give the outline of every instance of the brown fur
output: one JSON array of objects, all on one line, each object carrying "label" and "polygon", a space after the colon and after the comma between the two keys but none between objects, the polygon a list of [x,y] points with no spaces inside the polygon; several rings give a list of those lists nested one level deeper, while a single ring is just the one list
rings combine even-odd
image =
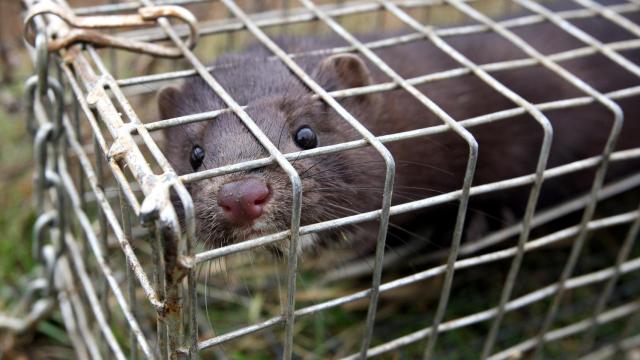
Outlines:
[{"label": "brown fur", "polygon": [[[318,134],[318,147],[362,138],[323,101],[311,99],[309,90],[279,61],[267,59],[269,53],[255,45],[242,54],[222,56],[212,74],[241,105],[248,105],[247,112],[274,144],[284,153],[300,150],[291,139],[301,125],[310,125]],[[385,164],[371,147],[330,155],[292,161],[303,180],[302,226],[380,208]],[[441,134],[388,144],[397,164],[393,203],[397,204],[456,190],[461,187],[468,154],[467,144],[451,131]],[[242,231],[225,222],[216,205],[216,195],[220,185],[250,174],[234,174],[202,181],[189,185],[196,207],[199,239],[212,248],[288,228],[290,217],[291,192],[288,179],[276,165],[251,172],[250,176],[263,176],[271,186],[273,196],[262,216],[269,225],[257,232]],[[530,115],[517,117],[469,129],[481,146],[474,185],[502,180],[534,172],[542,139],[542,128]],[[192,173],[188,160],[191,147],[196,143],[206,150],[204,168],[212,168],[268,156],[235,115],[227,113],[211,121],[171,128],[166,131],[168,158],[179,174]],[[598,154],[602,151],[612,123],[612,114],[601,105],[593,104],[572,109],[546,112],[554,127],[554,140],[548,168]],[[402,89],[388,92],[341,99],[341,104],[377,136],[442,124],[438,118]],[[472,75],[417,86],[457,121],[517,106]],[[355,55],[308,56],[295,59],[314,79],[328,91],[388,81],[387,77],[372,64]],[[540,65],[523,69],[502,71],[492,75],[530,102],[537,103],[585,95],[570,84]],[[410,78],[460,66],[431,43],[420,41],[377,50],[377,54],[403,77]],[[225,104],[200,78],[193,78],[179,89],[169,88],[160,95],[159,101],[162,117],[167,118],[224,108]],[[600,91],[610,91],[640,84],[640,80],[600,54],[560,64]],[[448,39],[453,46],[477,63],[523,58],[522,52],[494,34],[478,35]],[[527,199],[529,187],[511,191],[505,191],[474,199],[473,208],[497,217],[506,212],[521,217]],[[588,190],[593,172],[587,171],[545,182],[539,208]],[[391,219],[398,226],[409,227],[416,221],[448,226],[457,205],[452,204]],[[640,146],[637,97],[621,100],[626,120],[618,149]],[[547,24],[518,34],[531,41],[539,37],[552,40],[538,45],[543,53],[579,46],[575,41],[554,34],[561,31]],[[343,45],[335,38],[281,39],[281,46],[287,51],[300,51]],[[355,240],[372,240],[375,236],[376,223],[346,229]],[[612,167],[612,176],[628,173],[633,166]],[[618,35],[609,27],[600,29],[601,40]],[[633,61],[640,59],[636,51],[624,54]],[[341,233],[335,232],[322,238],[332,242]],[[373,34],[364,38],[380,38],[383,34]]]}]

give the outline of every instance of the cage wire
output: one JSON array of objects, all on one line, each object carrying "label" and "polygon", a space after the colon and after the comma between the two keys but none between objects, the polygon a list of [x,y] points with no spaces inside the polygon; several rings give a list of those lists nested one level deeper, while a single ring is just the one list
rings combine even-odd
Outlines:
[{"label": "cage wire", "polygon": [[[617,150],[614,146],[625,118],[617,102],[639,96],[639,85],[603,93],[565,68],[563,62],[601,55],[640,78],[640,67],[626,58],[624,52],[640,48],[640,28],[628,15],[640,12],[640,1],[597,2],[593,0],[571,0],[554,9],[554,1],[385,0],[321,1],[145,0],[73,6],[65,0],[25,0],[25,34],[37,70],[27,83],[28,126],[34,138],[37,217],[34,232],[34,255],[43,264],[41,273],[25,293],[25,313],[14,318],[0,318],[2,326],[21,333],[57,309],[78,358],[295,358],[365,358],[397,353],[406,358],[464,358],[505,359],[573,356],[588,359],[612,358],[640,346],[637,275],[640,259],[635,243],[640,227],[640,211],[636,208],[596,217],[597,204],[616,195],[632,194],[640,182],[640,173],[617,181],[604,182],[610,164],[640,159],[640,148]],[[359,140],[283,154],[211,73],[213,55],[258,42],[359,133]],[[270,166],[279,165],[292,183],[292,215],[288,230],[213,249],[203,249],[196,238],[193,200],[185,185],[218,176]],[[292,161],[360,148],[370,146],[381,155],[386,173],[378,210],[300,226],[302,187]],[[468,145],[466,173],[458,190],[393,205],[391,198],[396,163],[385,145],[452,131]],[[210,120],[229,112],[237,116],[270,156],[178,176],[165,157],[159,129]],[[473,183],[479,145],[468,128],[508,120],[523,114],[531,115],[544,134],[534,174],[478,185]],[[553,127],[543,112],[580,107],[598,103],[611,112],[609,138],[600,155],[548,168]],[[340,104],[340,98],[402,89],[440,119],[440,125],[376,137]],[[303,236],[367,221],[379,222],[375,255],[317,274],[299,261],[298,243]],[[442,249],[422,253],[413,243],[393,252],[385,249],[389,217],[447,203],[458,208],[452,237]],[[456,120],[416,86],[468,75],[474,76],[512,102],[512,109]],[[355,52],[378,67],[390,81],[363,87],[327,92],[295,62],[299,56]],[[461,242],[470,198],[523,186],[530,187],[525,216],[477,240]],[[154,93],[163,86],[197,75],[225,102],[228,108],[157,121]],[[496,73],[540,65],[580,90],[581,96],[533,104],[499,81]],[[430,41],[458,64],[456,68],[405,79],[382,59],[375,50],[418,41]],[[478,64],[454,48],[448,39],[491,31],[523,52],[525,58]],[[596,171],[590,192],[548,209],[535,209],[544,181],[587,169]],[[517,34],[518,29],[547,22],[555,24],[563,33],[580,42],[581,47],[545,55]],[[345,40],[346,46],[289,54],[273,39],[285,33],[314,34],[324,31]],[[599,18],[627,31],[634,38],[604,43],[574,24],[574,20]],[[613,237],[609,258],[584,272],[576,272],[594,236]],[[556,278],[547,275],[531,292],[516,291],[519,283],[532,282],[551,265],[525,261],[549,249],[558,253]],[[492,285],[466,294],[480,299],[458,298],[460,290],[479,280],[464,269],[492,278]],[[252,250],[283,241],[289,242],[288,253],[276,260]],[[544,234],[544,225],[575,212],[581,214],[577,224]],[[410,29],[375,41],[361,41],[353,31]],[[415,272],[386,272],[410,256]],[[394,305],[393,295],[410,298],[414,306]],[[175,208],[170,195],[179,198],[180,209]],[[615,235],[601,235],[611,228]]]}]

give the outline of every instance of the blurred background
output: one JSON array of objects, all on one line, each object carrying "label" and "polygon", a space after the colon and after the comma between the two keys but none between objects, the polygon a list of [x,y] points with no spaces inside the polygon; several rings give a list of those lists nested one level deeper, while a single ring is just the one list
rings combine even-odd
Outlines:
[{"label": "blurred background", "polygon": [[15,291],[18,279],[31,268],[32,264],[27,246],[33,221],[33,209],[31,201],[32,175],[32,141],[26,133],[23,113],[21,112],[23,100],[22,90],[25,79],[32,71],[32,64],[24,48],[21,34],[20,1],[8,0],[0,0],[0,7],[0,80],[0,283],[0,309],[9,292]]}]

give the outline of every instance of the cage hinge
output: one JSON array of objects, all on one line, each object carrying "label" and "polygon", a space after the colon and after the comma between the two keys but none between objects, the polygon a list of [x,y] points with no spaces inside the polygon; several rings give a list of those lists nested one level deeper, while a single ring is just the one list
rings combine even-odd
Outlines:
[{"label": "cage hinge", "polygon": [[50,1],[42,1],[30,8],[25,18],[24,25],[24,37],[29,44],[34,45],[36,36],[32,22],[39,15],[54,15],[63,21],[67,26],[57,28],[52,32],[55,36],[48,41],[48,52],[57,51],[79,43],[91,44],[95,46],[116,48],[163,57],[174,58],[182,56],[182,51],[177,47],[172,47],[108,34],[95,30],[100,28],[105,30],[123,28],[150,27],[156,25],[160,18],[174,18],[186,24],[190,30],[185,44],[189,49],[194,47],[199,36],[196,18],[191,12],[180,6],[171,5],[145,6],[138,8],[135,14],[104,15],[92,16],[77,16],[71,11],[66,9],[61,6]]}]

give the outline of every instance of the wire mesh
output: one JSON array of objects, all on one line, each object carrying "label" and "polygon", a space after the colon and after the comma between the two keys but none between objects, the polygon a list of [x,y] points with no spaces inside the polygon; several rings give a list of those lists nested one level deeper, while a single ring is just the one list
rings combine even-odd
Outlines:
[{"label": "wire mesh", "polygon": [[[640,48],[640,27],[632,20],[640,11],[637,1],[495,1],[434,0],[322,1],[145,0],[72,7],[64,0],[51,1],[69,16],[115,16],[161,5],[182,6],[197,16],[199,39],[195,49],[190,44],[197,37],[192,27],[159,16],[150,28],[119,31],[111,35],[124,41],[169,45],[180,52],[181,60],[162,60],[142,50],[140,55],[86,44],[69,46],[47,54],[48,36],[65,37],[71,29],[52,14],[36,14],[28,24],[35,34],[33,56],[38,73],[27,89],[37,155],[37,254],[45,266],[50,292],[58,296],[58,306],[78,358],[258,357],[365,358],[396,352],[408,357],[508,359],[521,356],[554,357],[556,351],[590,359],[607,358],[638,346],[638,288],[633,289],[640,266],[636,241],[640,225],[636,191],[640,174],[607,180],[608,168],[640,159],[640,147],[616,148],[625,120],[620,102],[638,101],[640,85],[603,89],[582,79],[567,63],[601,56],[627,71],[627,77],[638,78],[640,69],[628,56]],[[355,140],[285,154],[213,73],[224,65],[209,66],[213,54],[242,49],[253,43],[261,44],[270,54],[264,61],[280,62],[359,135]],[[280,167],[291,184],[291,209],[289,229],[215,248],[204,248],[197,239],[195,210],[190,185],[222,176],[269,167]],[[381,160],[384,182],[377,209],[309,224],[301,224],[303,185],[295,161],[371,147]],[[264,149],[264,157],[179,175],[169,162],[158,131],[201,122],[210,122],[233,113]],[[393,203],[396,162],[388,147],[452,132],[465,144],[464,176],[454,190]],[[475,175],[483,143],[475,138],[473,129],[513,121],[526,115],[538,124],[542,137],[532,173],[476,184]],[[321,278],[308,275],[307,260],[299,249],[306,235],[377,221],[374,256],[353,261]],[[610,113],[601,130],[608,135],[599,153],[566,163],[549,163],[555,129],[548,113],[599,105]],[[343,100],[368,94],[387,94],[396,90],[413,99],[442,124],[386,134],[375,134],[343,106]],[[386,249],[390,218],[446,204],[455,205],[454,220],[443,249],[419,255],[407,244],[407,255]],[[354,52],[374,65],[389,80],[364,86],[330,91],[322,87],[295,59]],[[420,87],[468,77],[478,80],[509,101],[506,108],[460,119]],[[155,94],[161,87],[198,76],[225,103],[225,108],[160,120],[152,110]],[[518,188],[528,188],[520,218],[476,239],[464,239],[472,199]],[[284,264],[284,284],[242,284],[245,290],[230,291],[221,285],[247,262],[234,257],[248,252],[251,264],[265,246],[288,242],[286,258],[271,262],[274,268]],[[449,69],[406,77],[381,57],[379,50],[427,41],[454,63]],[[577,90],[576,94],[534,103],[502,80],[501,73],[540,67]],[[546,182],[587,171],[594,175],[589,192],[548,210],[537,207]],[[490,33],[523,53],[519,58],[480,62],[454,45],[457,38]],[[547,54],[520,35],[519,30],[550,23],[578,45]],[[327,33],[344,40],[341,46],[290,53],[277,39],[286,33]],[[559,252],[558,274],[544,275],[540,285],[527,288],[531,255]],[[614,237],[611,261],[581,268],[591,237]],[[401,326],[402,306],[381,306],[383,296],[419,288],[407,296],[420,303],[411,325]],[[604,42],[579,26],[579,20],[598,19],[627,32],[627,38]],[[494,286],[474,294],[483,298],[476,307],[461,298],[459,290],[475,280],[464,269],[487,273]],[[347,283],[347,289],[308,300],[308,293],[347,277],[367,276],[368,284]],[[443,349],[449,333],[474,338],[473,350]],[[633,208],[600,214],[601,201],[621,195]],[[329,330],[346,332],[337,345],[303,336],[313,323],[315,337]],[[324,328],[325,320],[350,307],[361,317],[344,315],[349,325]],[[387,267],[411,257],[411,273],[387,273]],[[579,212],[576,224],[548,230],[545,225]],[[260,310],[271,286],[278,288],[275,310]],[[355,30],[388,31],[382,39],[364,40]],[[590,304],[583,313],[563,315],[563,310],[584,301]],[[241,307],[246,323],[223,317],[226,311],[237,317],[230,304]],[[430,301],[415,297],[434,285],[438,290]],[[48,1],[23,0],[28,10]],[[527,325],[525,330],[512,330],[517,322]],[[379,317],[391,307],[394,316]],[[516,314],[527,314],[538,320],[523,319]],[[260,276],[262,262],[252,268]],[[256,339],[268,345],[254,347]],[[41,317],[34,307],[34,320]]]}]

